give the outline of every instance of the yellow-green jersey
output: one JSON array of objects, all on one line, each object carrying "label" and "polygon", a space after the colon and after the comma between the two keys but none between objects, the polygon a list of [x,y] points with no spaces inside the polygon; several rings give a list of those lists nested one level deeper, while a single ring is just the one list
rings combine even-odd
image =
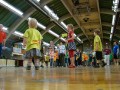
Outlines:
[{"label": "yellow-green jersey", "polygon": [[38,30],[33,28],[29,28],[29,30],[28,28],[24,34],[24,39],[25,37],[27,41],[26,46],[26,51],[30,50],[31,49],[35,48],[40,50],[41,46],[40,47],[40,42],[43,38],[39,31]]},{"label": "yellow-green jersey", "polygon": [[[94,51],[96,51],[96,46],[97,48],[98,46],[98,50],[97,51],[102,51],[103,47],[102,48],[102,43],[100,38],[97,34],[94,39]],[[96,44],[97,43],[99,44]]]}]

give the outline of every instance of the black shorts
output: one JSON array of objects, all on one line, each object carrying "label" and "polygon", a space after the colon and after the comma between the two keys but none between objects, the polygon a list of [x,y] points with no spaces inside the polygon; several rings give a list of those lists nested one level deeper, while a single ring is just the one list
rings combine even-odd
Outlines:
[{"label": "black shorts", "polygon": [[118,58],[117,54],[114,54],[114,59],[118,59]]},{"label": "black shorts", "polygon": [[98,60],[102,60],[102,51],[96,51],[96,59]]}]

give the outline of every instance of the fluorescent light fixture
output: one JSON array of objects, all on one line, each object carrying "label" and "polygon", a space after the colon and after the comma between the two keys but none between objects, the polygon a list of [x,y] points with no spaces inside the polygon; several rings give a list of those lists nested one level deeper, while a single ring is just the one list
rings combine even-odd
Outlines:
[{"label": "fluorescent light fixture", "polygon": [[[44,30],[46,29],[46,26],[45,26],[38,22],[37,24],[38,26],[39,27]],[[32,18],[30,17],[27,19],[30,20]]]},{"label": "fluorescent light fixture", "polygon": [[115,11],[113,12],[117,12],[118,8],[119,0],[113,0],[113,4],[112,9]]},{"label": "fluorescent light fixture", "polygon": [[66,30],[67,26],[64,22],[61,22],[61,24]]},{"label": "fluorescent light fixture", "polygon": [[40,0],[35,0],[38,2],[40,2]]},{"label": "fluorescent light fixture", "polygon": [[112,25],[116,25],[115,24],[116,15],[113,15],[112,21]]},{"label": "fluorescent light fixture", "polygon": [[3,26],[3,28],[2,28],[4,32],[8,33],[8,28]]},{"label": "fluorescent light fixture", "polygon": [[118,4],[119,2],[119,0],[113,0],[113,4]]},{"label": "fluorescent light fixture", "polygon": [[23,12],[22,12],[11,5],[10,4],[3,0],[1,0],[0,3],[2,5],[5,7],[6,7],[12,11],[13,12],[14,12],[20,16],[24,15],[23,14]]},{"label": "fluorescent light fixture", "polygon": [[56,14],[46,5],[45,4],[44,8],[49,14],[50,16],[56,20],[59,20],[59,17],[56,15],[58,14]]},{"label": "fluorescent light fixture", "polygon": [[51,30],[48,31],[48,32],[58,38],[60,36]]},{"label": "fluorescent light fixture", "polygon": [[65,42],[66,40],[65,39],[61,37],[60,39]]},{"label": "fluorescent light fixture", "polygon": [[16,31],[15,30],[14,35],[18,36],[23,37],[23,33]]},{"label": "fluorescent light fixture", "polygon": [[113,27],[111,27],[111,33],[113,33]]},{"label": "fluorescent light fixture", "polygon": [[110,34],[110,40],[112,38],[112,34]]},{"label": "fluorescent light fixture", "polygon": [[75,37],[78,35],[74,34]]},{"label": "fluorescent light fixture", "polygon": [[6,27],[1,28],[5,31],[8,31],[8,28]]},{"label": "fluorescent light fixture", "polygon": [[78,36],[77,38],[81,43],[81,40]]},{"label": "fluorescent light fixture", "polygon": [[46,28],[46,27],[40,23],[37,23],[38,27],[42,28],[44,31]]},{"label": "fluorescent light fixture", "polygon": [[49,43],[45,42],[43,42],[43,45],[47,46],[51,45]]}]

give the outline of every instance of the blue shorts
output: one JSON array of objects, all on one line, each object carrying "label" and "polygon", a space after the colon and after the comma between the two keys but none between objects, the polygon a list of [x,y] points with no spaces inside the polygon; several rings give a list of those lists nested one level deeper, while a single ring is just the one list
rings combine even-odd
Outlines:
[{"label": "blue shorts", "polygon": [[0,58],[2,54],[2,43],[0,43]]},{"label": "blue shorts", "polygon": [[114,55],[114,59],[118,59],[118,56],[115,52]]}]

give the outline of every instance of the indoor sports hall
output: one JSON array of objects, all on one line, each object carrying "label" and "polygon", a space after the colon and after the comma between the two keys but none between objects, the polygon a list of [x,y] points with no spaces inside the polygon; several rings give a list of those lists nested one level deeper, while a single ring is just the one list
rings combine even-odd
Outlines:
[{"label": "indoor sports hall", "polygon": [[120,0],[0,0],[0,90],[120,90]]}]

